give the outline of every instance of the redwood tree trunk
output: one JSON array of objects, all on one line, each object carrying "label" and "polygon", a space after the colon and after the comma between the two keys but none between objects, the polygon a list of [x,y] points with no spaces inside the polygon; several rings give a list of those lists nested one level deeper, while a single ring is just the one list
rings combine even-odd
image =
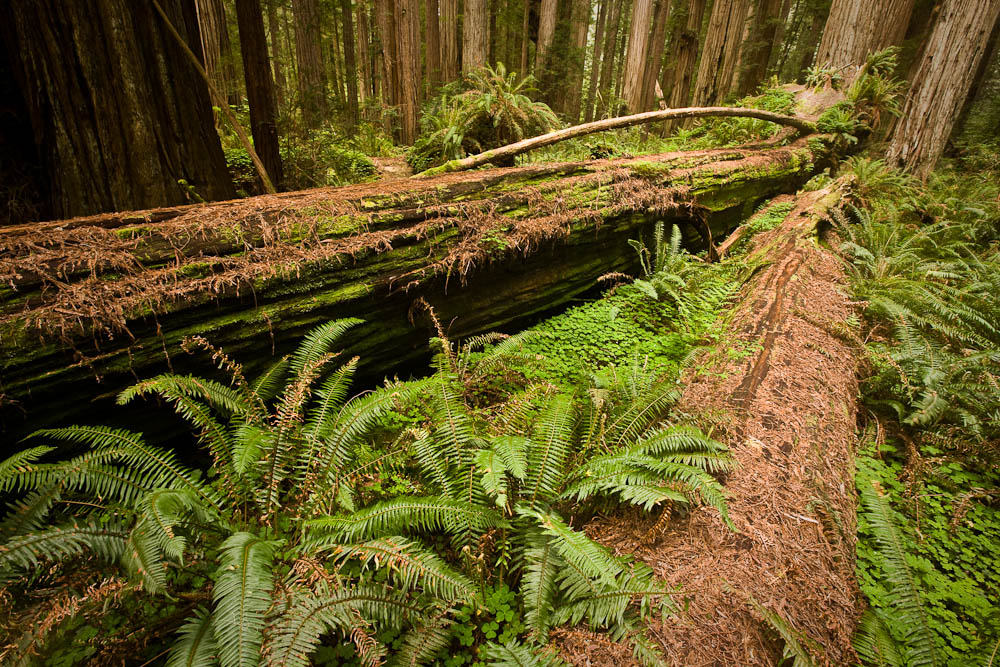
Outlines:
[{"label": "redwood tree trunk", "polygon": [[270,34],[271,60],[275,90],[276,103],[281,106],[285,103],[286,83],[284,72],[284,55],[282,54],[277,11],[278,0],[267,0],[268,29]]},{"label": "redwood tree trunk", "polygon": [[204,67],[213,84],[227,99],[232,104],[238,103],[237,88],[233,67],[230,41],[226,22],[225,9],[222,0],[196,0],[195,4],[197,12]]},{"label": "redwood tree trunk", "polygon": [[557,19],[558,0],[541,0],[539,12],[539,22],[534,69],[536,78],[541,79],[548,65],[547,59],[554,39]]},{"label": "redwood tree trunk", "polygon": [[756,7],[750,28],[748,38],[744,46],[736,91],[738,98],[751,94],[765,78],[778,27],[781,22],[782,0],[762,0]]},{"label": "redwood tree trunk", "polygon": [[611,13],[605,39],[600,78],[600,82],[598,87],[599,95],[597,116],[605,117],[609,110],[609,102],[614,86],[613,76],[615,59],[617,51],[616,49],[622,14],[622,2],[612,1]]},{"label": "redwood tree trunk", "polygon": [[644,110],[642,106],[643,100],[643,86],[647,61],[647,51],[649,40],[649,33],[653,8],[653,0],[635,0],[633,8],[626,58],[623,70],[623,87],[625,103],[631,113],[638,113]]},{"label": "redwood tree trunk", "polygon": [[583,89],[583,80],[587,39],[591,11],[590,0],[574,0],[572,6],[572,14],[570,32],[570,50],[568,54],[567,69],[567,89],[565,114],[570,123],[579,122]]},{"label": "redwood tree trunk", "polygon": [[667,22],[671,11],[671,0],[658,0],[654,10],[653,29],[648,48],[646,67],[643,84],[642,105],[642,110],[650,110],[657,107],[657,97],[662,93],[662,89],[657,94],[665,44]]},{"label": "redwood tree trunk", "polygon": [[833,0],[815,62],[821,66],[841,69],[848,81],[853,79],[858,67],[864,64],[868,54],[902,42],[913,8],[914,0],[883,0],[879,2],[868,0]]},{"label": "redwood tree trunk", "polygon": [[975,73],[986,48],[989,37],[1000,13],[1000,3],[995,0],[945,0],[939,17],[928,42],[888,148],[887,157],[891,163],[908,170],[924,180],[940,158],[956,118],[967,96]]},{"label": "redwood tree trunk", "polygon": [[612,0],[601,0],[599,8],[592,54],[591,68],[587,95],[584,105],[584,122],[590,122],[594,120],[594,103],[601,66],[601,53],[606,27],[609,8]]},{"label": "redwood tree trunk", "polygon": [[465,0],[462,27],[463,32],[462,51],[462,72],[465,73],[487,64],[487,56],[489,40],[489,33],[488,0]]},{"label": "redwood tree trunk", "polygon": [[402,137],[403,143],[410,145],[415,142],[418,132],[419,96],[421,85],[421,66],[419,36],[419,0],[396,0],[395,7],[398,68],[401,96],[399,100]]},{"label": "redwood tree trunk", "polygon": [[672,68],[670,80],[665,87],[668,97],[668,108],[681,108],[689,105],[699,47],[699,33],[704,15],[706,0],[693,0],[685,7],[686,14],[683,24],[679,18],[675,19],[678,29],[671,38],[671,58]]},{"label": "redwood tree trunk", "polygon": [[[95,0],[86,4],[56,0],[13,0],[0,4],[0,25],[9,63],[25,99],[36,148],[46,176],[45,195],[53,215],[65,217],[105,211],[176,204],[191,200],[194,195],[177,181],[184,180],[198,195],[208,200],[229,198],[234,195],[213,121],[207,87],[150,4],[119,0]],[[161,3],[175,27],[196,54],[201,52],[194,2],[175,0]]]},{"label": "redwood tree trunk", "polygon": [[351,0],[340,0],[341,14],[343,25],[343,38],[345,73],[347,96],[347,106],[349,120],[352,126],[357,124],[359,111],[358,73],[355,49],[355,41],[354,28],[351,9]]},{"label": "redwood tree trunk", "polygon": [[307,127],[317,127],[326,116],[326,80],[321,49],[320,25],[321,17],[317,0],[292,0],[295,23],[295,45],[298,70],[298,81],[300,102],[302,106],[303,119]]},{"label": "redwood tree trunk", "polygon": [[[382,76],[382,99],[387,106],[395,106],[401,103],[400,83],[397,53],[397,27],[395,17],[394,0],[375,0],[376,17],[379,35],[379,42],[381,50]],[[387,114],[384,118],[387,131],[394,132],[395,128]]]},{"label": "redwood tree trunk", "polygon": [[444,82],[451,82],[458,78],[459,70],[459,56],[457,35],[458,27],[458,0],[440,0],[441,20],[441,62],[442,78]]},{"label": "redwood tree trunk", "polygon": [[732,92],[735,82],[735,74],[749,10],[749,0],[716,0],[713,6],[698,71],[692,102],[696,107],[721,103]]},{"label": "redwood tree trunk", "polygon": [[[281,188],[283,173],[279,150],[277,127],[277,116],[274,87],[272,80],[262,14],[259,0],[236,0],[235,4],[239,30],[242,57],[254,147],[269,177],[276,188]],[[264,191],[263,184],[258,185]]]},{"label": "redwood tree trunk", "polygon": [[439,5],[438,0],[426,0],[425,34],[426,38],[425,48],[428,83],[432,90],[441,84],[441,49],[439,23]]}]

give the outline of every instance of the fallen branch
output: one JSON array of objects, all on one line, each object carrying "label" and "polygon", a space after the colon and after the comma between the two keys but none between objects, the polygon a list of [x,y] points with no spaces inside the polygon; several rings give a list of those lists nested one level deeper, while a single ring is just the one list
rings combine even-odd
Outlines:
[{"label": "fallen branch", "polygon": [[793,127],[804,133],[816,133],[816,124],[803,118],[756,109],[724,107],[690,107],[652,111],[587,123],[555,131],[461,159],[449,161],[442,165],[421,172],[415,178],[424,178],[443,173],[466,170],[500,160],[511,158],[533,149],[544,147],[558,142],[598,132],[666,120],[712,116],[719,117],[742,117],[753,118]]}]

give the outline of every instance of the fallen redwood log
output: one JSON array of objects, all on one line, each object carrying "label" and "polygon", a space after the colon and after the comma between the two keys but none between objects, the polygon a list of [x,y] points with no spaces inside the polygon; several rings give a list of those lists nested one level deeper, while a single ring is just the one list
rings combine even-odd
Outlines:
[{"label": "fallen redwood log", "polygon": [[[780,226],[755,238],[747,262],[766,265],[744,288],[743,297],[729,318],[720,345],[690,373],[678,410],[717,425],[713,435],[729,444],[739,464],[726,481],[730,516],[739,531],[727,529],[716,513],[697,510],[646,544],[651,522],[628,517],[595,520],[586,530],[619,551],[634,553],[680,590],[683,612],[652,628],[671,664],[764,666],[780,663],[781,641],[755,610],[751,600],[773,612],[822,649],[815,651],[817,664],[845,665],[857,663],[850,642],[861,609],[853,568],[856,526],[853,484],[859,346],[851,340],[849,318],[855,313],[845,294],[845,281],[838,258],[816,242],[819,227],[842,196],[836,184],[828,188],[800,195]],[[620,657],[609,651],[605,660],[593,660],[593,664],[614,664]],[[581,640],[566,632],[569,652]]]},{"label": "fallen redwood log", "polygon": [[9,433],[75,419],[91,409],[84,397],[112,395],[137,378],[169,368],[181,372],[192,367],[178,350],[185,336],[202,334],[251,366],[261,366],[289,348],[308,329],[331,318],[355,316],[367,319],[353,353],[360,354],[372,376],[425,356],[428,328],[414,328],[407,317],[413,301],[421,295],[434,306],[454,337],[519,326],[592,288],[602,272],[628,270],[636,259],[628,243],[655,217],[691,224],[706,237],[734,226],[765,198],[797,188],[828,155],[824,142],[814,135],[789,144],[664,154],[631,159],[521,167],[309,191],[230,202],[31,224],[0,229],[0,370],[4,429]]}]

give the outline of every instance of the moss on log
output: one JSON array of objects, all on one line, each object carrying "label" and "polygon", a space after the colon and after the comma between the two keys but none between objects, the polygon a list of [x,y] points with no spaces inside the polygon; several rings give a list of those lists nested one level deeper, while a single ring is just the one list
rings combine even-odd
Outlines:
[{"label": "moss on log", "polygon": [[425,357],[429,328],[410,323],[411,304],[421,296],[434,305],[455,338],[494,329],[513,329],[593,288],[599,274],[632,269],[635,255],[627,243],[656,217],[690,223],[719,236],[765,198],[797,189],[826,157],[826,145],[812,137],[788,145],[675,153],[629,159],[500,169],[259,197],[246,200],[31,224],[0,229],[0,364],[3,428],[9,435],[56,421],[83,418],[93,395],[105,399],[138,378],[170,368],[181,373],[191,366],[179,349],[184,337],[201,333],[252,367],[266,365],[317,322],[354,315],[367,320],[351,353],[360,354],[370,377]]}]

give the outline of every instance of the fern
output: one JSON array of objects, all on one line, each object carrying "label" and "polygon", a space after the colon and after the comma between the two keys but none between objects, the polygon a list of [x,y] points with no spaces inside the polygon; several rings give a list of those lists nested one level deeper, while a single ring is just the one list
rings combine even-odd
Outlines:
[{"label": "fern", "polygon": [[217,571],[213,591],[213,630],[219,649],[219,658],[223,667],[236,667],[255,666],[259,663],[265,623],[265,614],[270,606],[273,584],[271,568],[276,545],[250,533],[240,532],[232,535],[221,546],[221,563]]},{"label": "fern", "polygon": [[211,667],[217,664],[217,647],[212,625],[212,617],[206,609],[199,607],[191,618],[180,628],[177,641],[171,646],[170,652],[165,667]]},{"label": "fern", "polygon": [[894,520],[892,510],[887,500],[870,480],[862,480],[860,487],[864,515],[873,533],[881,555],[885,576],[885,582],[889,589],[889,608],[886,615],[903,638],[903,646],[901,651],[910,667],[931,667],[941,664],[938,658],[934,635],[922,601],[921,590],[914,573],[906,559],[906,550]]}]

